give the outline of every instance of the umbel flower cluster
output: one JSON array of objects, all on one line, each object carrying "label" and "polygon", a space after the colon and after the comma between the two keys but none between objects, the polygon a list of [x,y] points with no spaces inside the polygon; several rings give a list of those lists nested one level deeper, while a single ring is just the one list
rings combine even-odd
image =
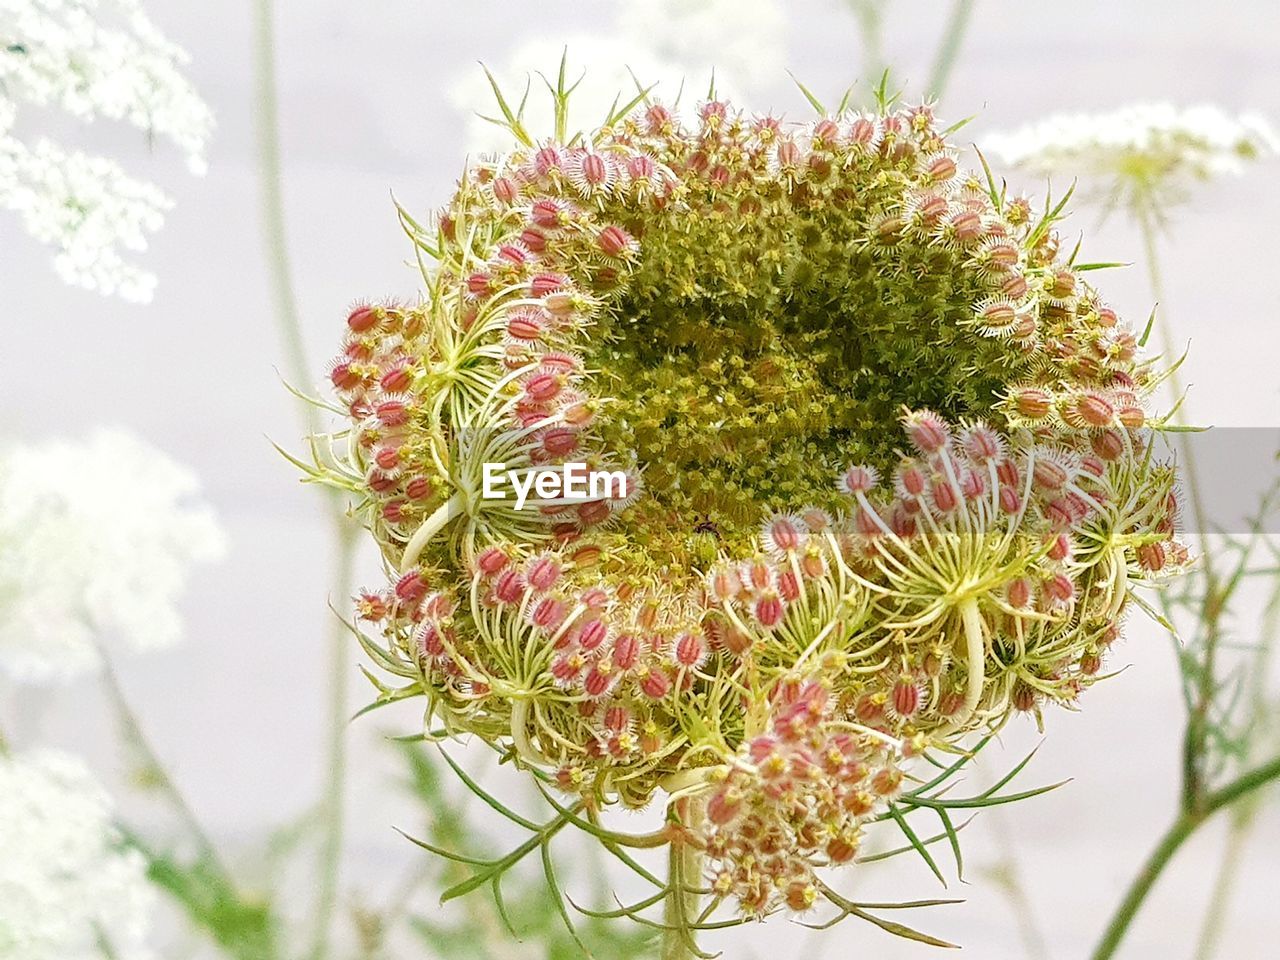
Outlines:
[{"label": "umbel flower cluster", "polygon": [[134,177],[112,159],[66,147],[45,137],[24,137],[21,121],[55,109],[86,123],[100,118],[129,124],[155,139],[168,139],[184,153],[190,171],[201,175],[205,169],[204,151],[213,127],[213,117],[182,71],[190,58],[154,26],[137,0],[0,0],[0,210],[14,211],[31,237],[54,248],[54,266],[65,283],[139,302],[151,300],[157,279],[131,261],[131,254],[146,249],[148,236],[159,229],[172,202],[158,186]]},{"label": "umbel flower cluster", "polygon": [[[1097,677],[1131,600],[1132,584],[1181,567],[1173,470],[1155,458],[1147,402],[1161,377],[1136,337],[1090,285],[1052,228],[1063,206],[1043,211],[962,168],[930,105],[835,113],[803,124],[750,114],[712,98],[690,123],[643,97],[585,135],[536,140],[512,114],[513,150],[468,165],[449,204],[429,226],[401,213],[419,251],[427,288],[422,302],[358,304],[329,377],[351,422],[347,458],[316,475],[353,491],[393,574],[387,586],[358,597],[361,642],[379,664],[428,700],[429,721],[452,734],[475,734],[593,810],[671,798],[672,839],[695,849],[704,881],[685,881],[753,917],[811,907],[829,891],[820,871],[855,860],[864,829],[913,783],[912,760],[1051,704],[1071,706]],[[531,500],[524,510],[481,495],[485,462],[519,472],[572,461],[629,473],[627,496]]]}]

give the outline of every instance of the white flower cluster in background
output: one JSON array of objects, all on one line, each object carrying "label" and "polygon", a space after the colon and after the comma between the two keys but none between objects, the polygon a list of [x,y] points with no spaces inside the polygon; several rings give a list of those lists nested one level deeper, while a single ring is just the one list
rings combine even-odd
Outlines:
[{"label": "white flower cluster in background", "polygon": [[189,169],[198,175],[205,171],[204,152],[213,127],[212,114],[181,71],[189,57],[156,29],[135,0],[0,0],[0,207],[17,213],[32,236],[54,248],[57,271],[67,283],[141,302],[151,299],[155,278],[127,262],[121,251],[137,252],[146,248],[146,236],[159,228],[170,202],[157,187],[129,177],[115,162],[59,145],[44,137],[23,137],[30,115],[57,109],[85,122],[100,118],[132,124],[151,138],[167,138],[184,153]]},{"label": "white flower cluster in background", "polygon": [[109,956],[124,960],[149,960],[154,956],[146,944],[155,894],[146,877],[146,863],[139,852],[125,848],[113,821],[113,802],[79,759],[59,752],[38,750],[0,758],[0,957],[27,960],[97,960]]},{"label": "white flower cluster in background", "polygon": [[0,453],[0,671],[22,682],[64,681],[95,669],[100,663],[98,644],[108,639],[136,652],[171,645],[180,639],[183,625],[177,608],[194,564],[218,559],[225,550],[225,536],[210,507],[200,497],[196,475],[136,437],[120,431],[100,430],[83,442],[54,441],[13,447]]},{"label": "white flower cluster in background", "polygon": [[[621,106],[638,92],[637,83],[654,88],[650,95],[671,106],[679,96],[679,106],[689,110],[705,98],[714,78],[717,95],[740,101],[763,78],[776,81],[785,59],[787,17],[780,0],[635,0],[622,6],[612,27],[599,33],[531,37],[497,64],[487,64],[514,110],[528,85],[529,92],[524,118],[525,127],[537,137],[549,137],[553,130],[553,107],[543,79],[554,84],[562,55],[567,55],[567,83],[582,79],[571,97],[571,120],[575,130],[599,125],[615,105]],[[466,146],[477,153],[510,149],[511,134],[483,117],[500,117],[490,85],[480,69],[473,67],[452,86],[449,96],[456,107],[467,115]]]},{"label": "white flower cluster in background", "polygon": [[1106,113],[1080,113],[1055,115],[1014,131],[983,137],[983,149],[1007,163],[1039,175],[1097,178],[1123,194],[1146,190],[1162,194],[1162,199],[1181,199],[1190,183],[1242,173],[1248,162],[1280,151],[1280,140],[1268,122],[1256,113],[1233,116],[1214,106],[1179,108],[1167,103],[1138,103]]}]

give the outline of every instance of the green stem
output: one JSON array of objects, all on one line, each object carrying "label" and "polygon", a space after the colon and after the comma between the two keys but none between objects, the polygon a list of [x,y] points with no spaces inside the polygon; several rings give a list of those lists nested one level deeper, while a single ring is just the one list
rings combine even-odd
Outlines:
[{"label": "green stem", "polygon": [[[257,96],[255,128],[260,176],[260,205],[266,257],[275,305],[275,316],[283,345],[287,375],[297,385],[310,381],[311,375],[292,277],[285,224],[274,50],[274,0],[256,0],[253,39],[254,84]],[[344,626],[335,618],[329,637],[329,669],[327,774],[323,802],[324,814],[311,957],[320,960],[329,955],[331,929],[339,885],[344,823],[344,790],[346,771],[346,730],[348,709],[346,683],[348,637]],[[341,498],[331,493],[328,500],[334,543],[334,574],[331,598],[350,597],[358,530],[346,515]],[[304,405],[305,426],[311,435],[320,432],[319,412],[311,405]]]},{"label": "green stem", "polygon": [[935,98],[941,99],[947,87],[973,12],[974,0],[955,0],[930,76],[925,92]]},{"label": "green stem", "polygon": [[[1204,761],[1207,753],[1210,722],[1209,713],[1217,688],[1216,673],[1218,644],[1221,634],[1219,625],[1225,599],[1220,594],[1212,553],[1208,547],[1208,517],[1202,500],[1199,470],[1193,444],[1185,436],[1180,444],[1184,484],[1192,509],[1194,529],[1199,542],[1201,571],[1204,581],[1204,600],[1200,615],[1204,636],[1203,650],[1190,714],[1187,722],[1183,746],[1183,808],[1191,808],[1197,805],[1205,787]],[[1164,301],[1163,283],[1159,264],[1158,241],[1152,201],[1139,197],[1134,203],[1134,211],[1141,235],[1152,296],[1157,304]],[[1171,325],[1163,321],[1160,326],[1163,353],[1168,361],[1174,357],[1177,349]],[[1173,369],[1169,375],[1169,384],[1174,402],[1179,402],[1185,393],[1180,371]],[[1184,410],[1180,407],[1176,415],[1178,423],[1186,423]]]},{"label": "green stem", "polygon": [[[327,778],[322,810],[323,823],[319,878],[317,886],[316,927],[311,954],[317,960],[328,953],[328,937],[337,900],[344,833],[345,787],[347,764],[346,734],[350,712],[346,681],[350,660],[349,637],[343,622],[333,617],[328,640],[329,664]],[[339,513],[333,519],[333,533],[335,540],[333,583],[343,599],[350,595],[359,528]]]},{"label": "green stem", "polygon": [[661,960],[692,960],[696,955],[693,942],[694,934],[688,927],[697,919],[700,908],[700,893],[703,854],[700,850],[681,833],[696,829],[701,813],[701,805],[685,797],[675,802],[676,813],[685,830],[675,830],[668,849],[668,891],[664,906],[664,930],[662,939]]},{"label": "green stem", "polygon": [[1211,888],[1211,897],[1197,944],[1195,955],[1196,960],[1211,960],[1215,953],[1221,934],[1228,906],[1234,895],[1239,865],[1253,826],[1255,805],[1251,804],[1236,812],[1229,825],[1227,842],[1222,855],[1215,881]]},{"label": "green stem", "polygon": [[1206,796],[1202,809],[1184,809],[1160,839],[1118,906],[1092,955],[1092,960],[1107,960],[1114,955],[1146,898],[1167,865],[1186,840],[1215,813],[1242,799],[1261,787],[1280,778],[1280,755],[1270,761],[1241,775],[1222,788]]}]

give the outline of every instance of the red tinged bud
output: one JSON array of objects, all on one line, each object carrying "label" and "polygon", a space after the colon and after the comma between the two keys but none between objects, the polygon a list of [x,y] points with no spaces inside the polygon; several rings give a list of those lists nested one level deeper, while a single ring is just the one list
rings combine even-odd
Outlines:
[{"label": "red tinged bud", "polygon": [[425,573],[420,570],[411,570],[403,575],[397,580],[394,590],[398,599],[405,603],[415,603],[425,597],[428,591],[428,584],[425,578]]},{"label": "red tinged bud", "polygon": [[903,677],[897,681],[892,692],[892,702],[894,711],[900,718],[912,718],[920,708],[920,687],[913,678]]},{"label": "red tinged bud", "polygon": [[612,257],[618,257],[624,254],[634,242],[629,234],[621,228],[615,225],[610,225],[601,230],[597,238],[598,245],[605,254]]},{"label": "red tinged bud", "polygon": [[494,196],[498,201],[506,205],[513,204],[518,195],[518,189],[514,181],[509,178],[502,177],[497,179],[493,183],[492,188]]},{"label": "red tinged bud", "polygon": [[630,670],[637,662],[640,650],[640,642],[634,634],[622,634],[615,640],[613,650],[613,660],[616,667],[621,671]]},{"label": "red tinged bud", "polygon": [[707,649],[703,638],[694,632],[685,632],[677,640],[674,647],[675,660],[681,667],[692,668],[701,665],[707,657]]},{"label": "red tinged bud", "polygon": [[354,333],[364,333],[373,329],[381,322],[385,315],[382,308],[369,305],[359,305],[350,312],[347,319],[348,326]]},{"label": "red tinged bud", "polygon": [[731,787],[725,786],[716,792],[708,801],[706,807],[706,815],[709,821],[718,826],[723,826],[733,821],[740,811],[742,803],[741,795]]},{"label": "red tinged bud", "polygon": [[520,243],[529,250],[532,254],[541,254],[546,251],[548,243],[546,235],[539,230],[532,228],[527,228],[520,234]]},{"label": "red tinged bud", "polygon": [[781,622],[784,612],[783,601],[777,593],[770,592],[763,595],[753,604],[752,613],[756,621],[764,628],[771,629],[775,627]]},{"label": "red tinged bud", "polygon": [[486,577],[495,575],[506,567],[510,560],[506,552],[497,547],[490,547],[481,552],[476,561],[477,570]]},{"label": "red tinged bud", "polygon": [[356,604],[357,616],[362,620],[374,622],[383,620],[388,615],[388,605],[381,595],[369,592],[364,592],[359,597]]},{"label": "red tinged bud", "polygon": [[406,391],[413,383],[414,378],[412,361],[403,360],[396,363],[385,371],[382,376],[380,382],[381,387],[388,393],[400,393]]},{"label": "red tinged bud", "polygon": [[530,219],[535,226],[545,229],[554,229],[564,225],[568,218],[566,209],[561,202],[549,199],[541,199],[534,202],[531,208]]},{"label": "red tinged bud", "polygon": [[1027,578],[1017,578],[1009,583],[1006,592],[1007,600],[1010,606],[1016,609],[1024,609],[1030,606],[1032,595],[1031,586]]},{"label": "red tinged bud", "polygon": [[404,488],[406,496],[412,500],[424,500],[430,498],[433,492],[433,484],[429,478],[421,476],[417,476],[408,481]]},{"label": "red tinged bud", "polygon": [[384,426],[389,427],[401,426],[408,422],[409,416],[409,407],[406,401],[395,399],[387,399],[376,404],[374,408],[374,415]]},{"label": "red tinged bud", "polygon": [[583,624],[578,634],[578,643],[583,650],[590,652],[595,650],[601,646],[608,637],[608,626],[601,620],[593,617]]},{"label": "red tinged bud", "polygon": [[1047,417],[1052,408],[1052,397],[1045,391],[1038,388],[1022,388],[1013,393],[1013,404],[1018,415],[1029,420],[1039,420]]},{"label": "red tinged bud", "polygon": [[558,274],[536,274],[530,281],[530,294],[536,298],[542,298],[562,289],[567,282],[567,278]]},{"label": "red tinged bud", "polygon": [[661,670],[653,669],[645,676],[641,683],[641,688],[644,694],[651,699],[658,700],[666,696],[671,688],[671,679]]},{"label": "red tinged bud", "polygon": [[357,388],[362,383],[362,377],[352,368],[352,364],[345,362],[338,362],[333,365],[329,374],[331,382],[336,389],[343,392],[348,392]]},{"label": "red tinged bud", "polygon": [[501,603],[513,604],[519,602],[525,594],[525,585],[519,573],[513,569],[506,569],[499,576],[494,587],[494,596]]}]

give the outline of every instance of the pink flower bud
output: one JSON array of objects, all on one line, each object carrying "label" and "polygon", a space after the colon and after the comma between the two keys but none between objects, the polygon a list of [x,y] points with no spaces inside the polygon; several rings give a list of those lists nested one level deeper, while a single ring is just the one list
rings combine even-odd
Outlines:
[{"label": "pink flower bud", "polygon": [[598,235],[598,245],[605,254],[612,257],[620,257],[631,248],[634,242],[629,234],[619,226],[611,225],[602,229]]},{"label": "pink flower bud", "polygon": [[854,465],[849,467],[841,476],[838,484],[841,491],[852,496],[872,490],[878,482],[878,475],[874,468],[867,466]]}]

